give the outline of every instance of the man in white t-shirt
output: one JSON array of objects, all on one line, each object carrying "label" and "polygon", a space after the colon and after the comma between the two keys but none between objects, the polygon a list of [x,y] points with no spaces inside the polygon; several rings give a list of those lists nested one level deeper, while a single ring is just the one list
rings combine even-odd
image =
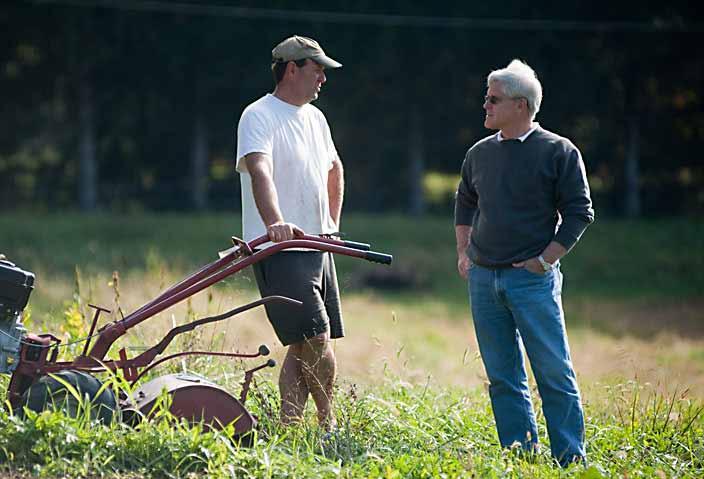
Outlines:
[{"label": "man in white t-shirt", "polygon": [[[272,71],[276,85],[275,90],[249,105],[241,115],[237,135],[237,170],[240,174],[242,193],[243,236],[247,242],[266,233],[273,242],[289,240],[304,234],[328,234],[338,231],[344,191],[343,167],[334,145],[328,124],[322,112],[310,103],[316,99],[326,79],[324,68],[340,68],[341,64],[326,56],[319,44],[310,38],[294,36],[283,41],[272,50]],[[300,420],[309,394],[314,398],[321,426],[327,429],[335,427],[331,396],[337,367],[330,340],[344,336],[336,274],[332,254],[315,251],[291,251],[285,250],[253,265],[261,296],[280,295],[303,301],[303,307],[275,304],[266,305],[267,315],[279,339],[288,349],[280,374],[279,387],[282,399],[281,419],[284,424]]]}]

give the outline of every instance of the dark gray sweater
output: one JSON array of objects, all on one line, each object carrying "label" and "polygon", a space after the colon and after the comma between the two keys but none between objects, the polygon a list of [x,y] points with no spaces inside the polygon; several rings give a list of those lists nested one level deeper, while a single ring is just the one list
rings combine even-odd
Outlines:
[{"label": "dark gray sweater", "polygon": [[472,262],[486,266],[505,266],[539,255],[553,239],[569,250],[574,246],[586,228],[595,219],[583,161],[579,150],[567,139],[539,127],[523,141],[515,140],[499,141],[495,134],[478,142],[468,150],[463,163],[455,206],[455,225],[472,225],[472,230],[468,254]]}]

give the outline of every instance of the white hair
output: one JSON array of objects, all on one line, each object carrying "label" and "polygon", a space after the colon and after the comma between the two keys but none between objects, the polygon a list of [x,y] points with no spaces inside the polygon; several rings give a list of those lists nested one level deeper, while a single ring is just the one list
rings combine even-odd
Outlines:
[{"label": "white hair", "polygon": [[504,94],[511,98],[524,98],[527,100],[528,110],[533,120],[539,111],[542,100],[542,87],[534,70],[524,62],[517,59],[513,59],[508,66],[502,69],[492,71],[488,76],[487,81],[487,86],[494,82],[500,83]]}]

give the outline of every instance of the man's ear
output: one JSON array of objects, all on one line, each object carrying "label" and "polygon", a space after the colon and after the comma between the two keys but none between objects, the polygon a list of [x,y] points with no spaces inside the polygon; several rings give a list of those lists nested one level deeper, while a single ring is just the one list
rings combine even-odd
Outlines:
[{"label": "man's ear", "polygon": [[295,62],[291,61],[290,60],[287,64],[285,72],[285,76],[293,76],[295,73],[297,67],[296,66]]}]

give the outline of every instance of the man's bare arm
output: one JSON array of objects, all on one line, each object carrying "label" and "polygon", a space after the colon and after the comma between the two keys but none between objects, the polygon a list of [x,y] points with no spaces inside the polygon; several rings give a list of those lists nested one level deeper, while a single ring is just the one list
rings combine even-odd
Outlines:
[{"label": "man's bare arm", "polygon": [[342,206],[344,197],[344,171],[342,163],[339,158],[334,161],[333,166],[328,173],[328,180],[327,184],[330,215],[339,230]]},{"label": "man's bare arm", "polygon": [[563,245],[556,241],[551,241],[545,249],[542,254],[544,260],[552,264],[560,259],[567,253],[567,249]]},{"label": "man's bare arm", "polygon": [[467,254],[472,228],[470,225],[456,225],[455,227],[458,262],[457,264],[458,272],[463,278],[467,279],[468,275],[468,270],[471,262]]},{"label": "man's bare arm", "polygon": [[273,169],[272,159],[267,155],[260,153],[251,153],[244,157],[247,168],[252,180],[252,191],[258,211],[266,227],[271,241],[277,242],[292,239],[305,233],[293,223],[286,223],[280,210],[278,197],[272,177]]}]

